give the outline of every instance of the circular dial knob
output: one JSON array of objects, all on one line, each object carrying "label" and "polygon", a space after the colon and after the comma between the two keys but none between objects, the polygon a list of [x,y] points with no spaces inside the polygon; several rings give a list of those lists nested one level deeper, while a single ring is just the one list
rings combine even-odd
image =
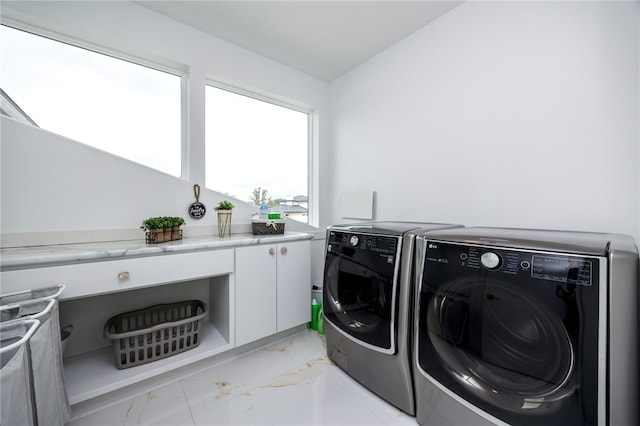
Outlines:
[{"label": "circular dial knob", "polygon": [[349,241],[350,245],[354,247],[358,245],[359,241],[359,238],[357,236],[353,235],[354,236],[351,236]]},{"label": "circular dial knob", "polygon": [[501,263],[501,259],[496,253],[490,252],[485,252],[481,257],[481,262],[483,266],[489,269],[496,269],[500,267]]}]

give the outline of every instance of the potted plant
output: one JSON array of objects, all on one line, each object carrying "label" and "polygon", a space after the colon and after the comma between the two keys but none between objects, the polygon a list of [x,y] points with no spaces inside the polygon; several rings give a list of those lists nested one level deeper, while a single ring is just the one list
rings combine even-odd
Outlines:
[{"label": "potted plant", "polygon": [[168,219],[171,226],[171,240],[180,240],[182,237],[180,229],[181,227],[185,222],[184,218],[178,217],[169,217]]},{"label": "potted plant", "polygon": [[140,228],[147,232],[147,241],[150,243],[160,243],[165,241],[164,230],[164,219],[161,217],[151,217],[144,220],[143,221]]},{"label": "potted plant", "polygon": [[185,222],[183,218],[179,217],[169,217],[165,216],[163,217],[151,217],[144,220],[141,225],[141,228],[147,232],[147,241],[152,244],[181,239],[180,228]]},{"label": "potted plant", "polygon": [[217,213],[218,217],[218,237],[223,238],[226,232],[230,237],[231,233],[231,217],[234,204],[227,200],[223,200],[218,203],[214,209]]}]

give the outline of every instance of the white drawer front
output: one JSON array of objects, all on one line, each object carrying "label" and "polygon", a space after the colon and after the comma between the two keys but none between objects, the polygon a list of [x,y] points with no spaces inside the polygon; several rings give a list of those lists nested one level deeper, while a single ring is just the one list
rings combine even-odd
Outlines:
[{"label": "white drawer front", "polygon": [[18,291],[45,287],[60,284],[67,285],[60,299],[66,299],[127,290],[148,286],[188,280],[232,273],[234,266],[234,251],[231,249],[166,255],[60,266],[9,271],[2,272],[1,290],[2,294]]}]

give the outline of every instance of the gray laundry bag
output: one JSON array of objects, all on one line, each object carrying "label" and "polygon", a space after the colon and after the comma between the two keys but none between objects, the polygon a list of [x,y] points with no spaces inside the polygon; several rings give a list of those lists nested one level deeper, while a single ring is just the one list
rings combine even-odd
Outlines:
[{"label": "gray laundry bag", "polygon": [[27,291],[0,296],[0,321],[10,321],[20,318],[36,319],[41,323],[29,342],[34,389],[36,417],[39,425],[62,426],[70,417],[71,413],[64,378],[60,329],[57,298],[65,286],[58,286],[45,289]]},{"label": "gray laundry bag", "polygon": [[18,320],[0,324],[0,387],[2,391],[2,396],[0,406],[0,423],[4,426],[29,426],[37,424],[33,396],[33,390],[31,360],[29,342],[39,325],[39,320]]}]

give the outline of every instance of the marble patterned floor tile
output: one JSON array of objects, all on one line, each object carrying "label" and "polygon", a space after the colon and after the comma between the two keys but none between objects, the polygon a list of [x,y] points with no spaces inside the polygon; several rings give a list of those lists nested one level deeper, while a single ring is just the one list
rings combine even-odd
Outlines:
[{"label": "marble patterned floor tile", "polygon": [[67,426],[153,425],[164,426],[260,426],[264,425],[327,426],[417,426],[415,418],[407,415],[363,387],[331,362],[326,355],[326,342],[324,336],[310,330],[212,367],[204,371],[146,393],[135,398],[106,408],[98,412],[74,421]]},{"label": "marble patterned floor tile", "polygon": [[343,384],[350,395],[351,395],[370,411],[376,415],[382,421],[378,424],[385,425],[401,426],[406,425],[416,426],[417,422],[414,416],[410,416],[398,408],[384,400],[374,393],[363,386],[343,371],[336,367],[335,374],[344,377]]},{"label": "marble patterned floor tile", "polygon": [[244,355],[236,359],[215,366],[198,374],[181,380],[184,391],[192,410],[197,413],[201,406],[207,407],[221,404],[239,395],[258,384],[263,383],[306,362],[308,360],[294,349],[292,341],[283,341]]},{"label": "marble patterned floor tile", "polygon": [[345,377],[335,374],[337,368],[325,358],[306,363],[271,380],[243,392],[236,398],[230,400],[223,404],[196,410],[192,409],[195,424],[205,426],[214,421],[218,425],[338,425],[372,425],[383,424],[381,420],[348,392],[343,384]]},{"label": "marble patterned floor tile", "polygon": [[193,426],[194,424],[180,383],[172,383],[138,396],[132,399],[108,407],[95,413],[70,422],[66,426],[107,426],[120,425],[124,426],[135,425],[161,425],[184,426]]},{"label": "marble patterned floor tile", "polygon": [[324,356],[327,352],[326,347],[326,340],[325,335],[316,332],[312,330],[309,330],[294,336],[290,339],[293,349],[299,352],[307,359],[312,359]]}]

